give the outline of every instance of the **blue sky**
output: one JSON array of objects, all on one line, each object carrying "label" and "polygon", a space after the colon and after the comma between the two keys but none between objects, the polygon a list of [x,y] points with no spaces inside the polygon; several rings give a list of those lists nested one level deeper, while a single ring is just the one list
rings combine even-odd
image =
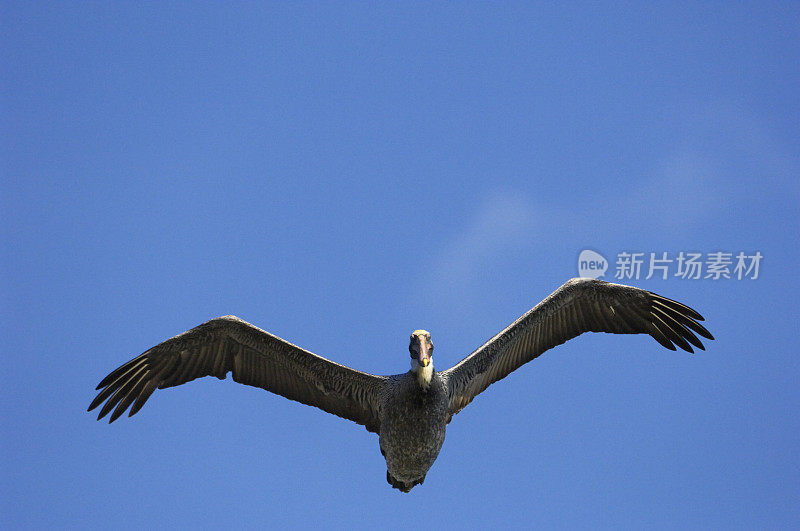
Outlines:
[{"label": "blue sky", "polygon": [[[8,527],[212,528],[225,526],[430,527],[788,527],[800,520],[800,373],[795,335],[800,194],[800,10],[797,3],[684,3],[668,6],[507,3],[422,4],[328,3],[293,4],[69,3],[3,2],[0,8],[0,149],[2,232],[0,327],[4,340],[2,519]],[[256,389],[210,378],[155,393],[141,413],[108,425],[85,411],[98,381],[111,370],[160,341],[219,315],[234,314],[332,360],[381,375],[406,371],[408,333],[426,327],[435,337],[437,369],[449,367],[577,273],[577,254],[588,247],[613,261],[619,252],[761,252],[759,279],[634,279],[627,282],[687,303],[702,313],[716,339],[697,355],[669,352],[646,336],[585,335],[543,355],[482,394],[450,424],[445,444],[424,485],[404,496],[388,486],[376,437],[354,424]]]}]

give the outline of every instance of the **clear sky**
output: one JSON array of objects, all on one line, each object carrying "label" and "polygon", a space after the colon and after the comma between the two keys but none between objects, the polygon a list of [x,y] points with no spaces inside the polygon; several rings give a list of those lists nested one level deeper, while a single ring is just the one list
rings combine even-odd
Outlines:
[{"label": "clear sky", "polygon": [[[13,2],[0,3],[0,153],[2,234],[0,324],[3,340],[2,520],[5,527],[165,528],[294,526],[357,527],[788,527],[800,521],[800,370],[797,345],[800,183],[800,8],[796,2],[704,2],[641,8],[642,4],[446,3],[263,3]],[[696,355],[668,351],[646,336],[585,335],[547,353],[482,394],[450,424],[444,446],[424,485],[404,495],[388,486],[376,436],[347,421],[254,388],[209,378],[155,393],[140,413],[108,425],[85,411],[102,376],[143,350],[215,316],[234,314],[329,359],[379,375],[407,371],[409,331],[423,327],[434,334],[437,369],[448,368],[577,273],[578,254],[588,248],[607,258],[612,281],[619,253],[701,253],[762,254],[757,278],[688,279],[645,275],[624,281],[684,302],[701,312],[717,339]]]}]

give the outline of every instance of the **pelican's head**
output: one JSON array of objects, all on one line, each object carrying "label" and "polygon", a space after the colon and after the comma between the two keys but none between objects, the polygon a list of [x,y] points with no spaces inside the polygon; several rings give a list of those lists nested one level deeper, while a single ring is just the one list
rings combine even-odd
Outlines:
[{"label": "pelican's head", "polygon": [[410,341],[409,350],[411,357],[411,370],[417,374],[420,385],[425,388],[429,386],[433,373],[433,365],[432,360],[433,344],[431,340],[431,334],[424,330],[416,330],[411,334]]}]

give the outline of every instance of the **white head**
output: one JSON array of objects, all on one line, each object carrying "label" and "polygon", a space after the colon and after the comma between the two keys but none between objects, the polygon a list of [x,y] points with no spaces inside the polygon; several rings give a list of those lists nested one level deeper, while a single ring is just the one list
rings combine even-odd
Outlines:
[{"label": "white head", "polygon": [[432,360],[433,344],[431,340],[431,334],[424,330],[415,330],[411,335],[409,349],[411,357],[411,370],[417,374],[417,378],[421,386],[426,389],[429,387],[433,372],[433,364]]}]

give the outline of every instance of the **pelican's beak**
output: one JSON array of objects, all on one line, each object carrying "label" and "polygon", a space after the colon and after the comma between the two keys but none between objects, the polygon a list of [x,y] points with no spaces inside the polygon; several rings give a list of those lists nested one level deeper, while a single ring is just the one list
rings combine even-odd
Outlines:
[{"label": "pelican's beak", "polygon": [[420,338],[418,345],[419,347],[417,360],[421,367],[426,367],[430,364],[431,360],[431,354],[428,342],[424,338]]}]

